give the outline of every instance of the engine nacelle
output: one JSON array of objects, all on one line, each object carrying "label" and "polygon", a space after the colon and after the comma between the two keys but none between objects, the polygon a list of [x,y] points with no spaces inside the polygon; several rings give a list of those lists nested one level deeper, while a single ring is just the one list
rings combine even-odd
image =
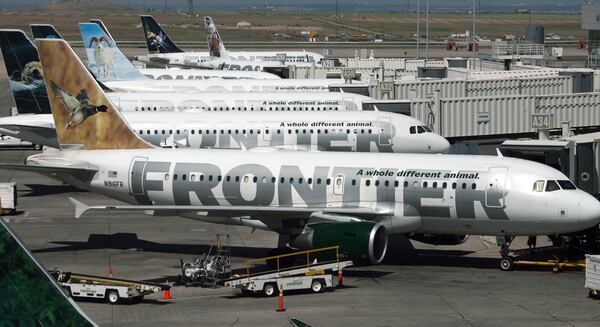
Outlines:
[{"label": "engine nacelle", "polygon": [[364,263],[377,264],[382,262],[385,256],[387,249],[388,239],[387,232],[384,226],[378,223],[368,222],[345,222],[343,223],[326,223],[312,224],[306,227],[303,233],[297,236],[290,244],[291,246],[302,249],[311,249],[339,245],[341,252],[346,253],[355,264],[360,263]]},{"label": "engine nacelle", "polygon": [[439,234],[410,234],[409,238],[423,243],[435,245],[458,245],[464,243],[468,240],[469,235],[461,235]]}]

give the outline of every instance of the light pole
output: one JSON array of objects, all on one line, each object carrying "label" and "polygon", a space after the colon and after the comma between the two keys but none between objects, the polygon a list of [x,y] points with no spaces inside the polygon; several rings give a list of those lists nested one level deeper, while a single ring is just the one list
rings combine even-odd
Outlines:
[{"label": "light pole", "polygon": [[473,13],[472,11],[473,17],[473,29],[472,27],[473,35],[472,47],[473,55],[473,69],[475,69],[476,59],[477,52],[476,51],[476,6],[476,2],[477,1],[473,0]]},{"label": "light pole", "polygon": [[418,0],[417,3],[417,35],[416,52],[416,56],[418,60],[420,56],[419,52],[420,44],[420,0]]},{"label": "light pole", "polygon": [[425,56],[425,67],[429,57],[429,0],[426,0],[426,37]]}]

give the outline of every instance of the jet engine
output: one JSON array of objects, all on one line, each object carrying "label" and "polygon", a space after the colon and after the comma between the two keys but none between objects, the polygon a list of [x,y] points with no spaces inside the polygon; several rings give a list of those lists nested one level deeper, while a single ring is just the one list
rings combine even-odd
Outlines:
[{"label": "jet engine", "polygon": [[320,223],[307,225],[302,234],[298,235],[290,244],[291,246],[302,249],[311,249],[339,245],[341,252],[347,254],[350,259],[356,264],[377,264],[382,262],[386,254],[388,239],[387,232],[384,226],[378,223],[368,222],[345,222],[341,223]]},{"label": "jet engine", "polygon": [[435,245],[458,245],[463,243],[468,240],[469,235],[461,235],[439,234],[410,234],[409,238],[423,243]]}]

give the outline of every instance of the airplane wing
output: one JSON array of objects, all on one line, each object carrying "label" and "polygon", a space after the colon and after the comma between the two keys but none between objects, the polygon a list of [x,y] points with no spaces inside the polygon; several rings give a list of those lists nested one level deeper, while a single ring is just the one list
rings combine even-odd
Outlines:
[{"label": "airplane wing", "polygon": [[148,211],[157,214],[163,213],[176,215],[177,213],[188,212],[205,212],[210,215],[235,216],[267,215],[272,214],[294,214],[317,220],[340,221],[361,221],[360,217],[368,217],[386,215],[391,213],[387,210],[380,210],[369,208],[320,207],[292,207],[270,206],[225,206],[203,205],[99,205],[89,206],[73,198],[68,198],[75,206],[75,217],[78,218],[88,211],[93,210],[121,210]]},{"label": "airplane wing", "polygon": [[44,145],[49,147],[58,148],[59,146],[55,129],[50,127],[33,126],[29,125],[9,124],[0,124],[0,133],[8,135],[26,141],[36,144]]},{"label": "airplane wing", "polygon": [[25,171],[32,172],[41,174],[52,177],[61,174],[68,174],[76,177],[81,180],[91,180],[91,179],[97,171],[96,169],[85,168],[67,167],[45,166],[37,166],[24,164],[20,164],[0,163],[0,169]]}]

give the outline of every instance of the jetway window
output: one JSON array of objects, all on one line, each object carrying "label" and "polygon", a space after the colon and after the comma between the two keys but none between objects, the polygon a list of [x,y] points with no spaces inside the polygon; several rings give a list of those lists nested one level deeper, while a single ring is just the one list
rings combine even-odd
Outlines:
[{"label": "jetway window", "polygon": [[560,188],[557,182],[553,180],[548,180],[546,184],[546,192],[550,192],[558,190],[560,190]]},{"label": "jetway window", "polygon": [[558,183],[563,190],[573,190],[578,188],[569,180],[558,180]]},{"label": "jetway window", "polygon": [[542,192],[544,191],[544,187],[545,181],[541,180],[539,180],[534,183],[533,190],[535,192]]}]

